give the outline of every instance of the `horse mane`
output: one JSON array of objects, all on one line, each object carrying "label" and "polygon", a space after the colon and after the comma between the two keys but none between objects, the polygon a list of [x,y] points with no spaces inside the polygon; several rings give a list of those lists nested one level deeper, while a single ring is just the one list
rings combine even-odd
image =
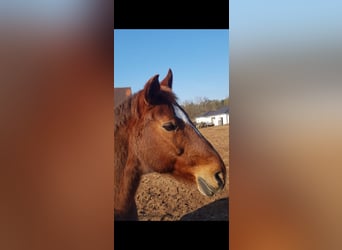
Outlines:
[{"label": "horse mane", "polygon": [[114,122],[114,131],[115,131],[121,126],[125,124],[130,118],[132,113],[131,108],[132,110],[132,104],[133,96],[131,96],[125,100],[119,105],[115,108],[115,114],[114,112],[115,117]]}]

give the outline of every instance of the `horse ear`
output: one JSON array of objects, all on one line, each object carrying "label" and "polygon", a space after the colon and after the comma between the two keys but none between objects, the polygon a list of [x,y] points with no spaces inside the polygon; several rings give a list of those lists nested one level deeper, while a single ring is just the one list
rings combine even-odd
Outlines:
[{"label": "horse ear", "polygon": [[172,89],[173,74],[172,73],[171,69],[169,69],[168,72],[167,76],[161,81],[161,85],[165,86],[171,89]]},{"label": "horse ear", "polygon": [[160,90],[159,76],[158,74],[147,80],[149,81],[145,84],[144,91],[144,96],[147,103],[152,104],[154,103],[154,101]]}]

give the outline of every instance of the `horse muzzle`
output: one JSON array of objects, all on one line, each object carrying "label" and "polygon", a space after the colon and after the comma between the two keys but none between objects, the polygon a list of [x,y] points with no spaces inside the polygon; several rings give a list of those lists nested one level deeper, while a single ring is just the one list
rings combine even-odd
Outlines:
[{"label": "horse muzzle", "polygon": [[223,172],[217,172],[213,175],[200,175],[196,176],[196,180],[198,189],[203,195],[208,196],[212,196],[216,193],[224,188],[225,184],[225,177]]}]

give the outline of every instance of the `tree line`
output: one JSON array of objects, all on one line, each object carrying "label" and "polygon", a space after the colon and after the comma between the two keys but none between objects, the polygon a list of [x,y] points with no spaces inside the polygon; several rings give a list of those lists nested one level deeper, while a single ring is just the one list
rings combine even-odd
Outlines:
[{"label": "tree line", "polygon": [[193,101],[185,101],[181,104],[182,108],[186,111],[190,118],[194,121],[197,116],[209,111],[213,111],[221,108],[225,106],[229,106],[229,97],[226,98],[221,100],[213,99],[215,100],[209,100],[208,98],[204,97],[198,97]]}]

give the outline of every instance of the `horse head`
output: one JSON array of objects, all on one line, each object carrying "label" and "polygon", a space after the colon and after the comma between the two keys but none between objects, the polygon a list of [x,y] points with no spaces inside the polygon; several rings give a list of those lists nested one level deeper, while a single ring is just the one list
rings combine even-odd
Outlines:
[{"label": "horse head", "polygon": [[133,137],[131,141],[137,158],[141,166],[142,173],[154,172],[171,174],[175,178],[188,181],[196,184],[200,192],[204,195],[211,196],[223,188],[226,181],[226,168],[219,154],[205,137],[198,130],[182,107],[177,103],[177,99],[175,95],[172,91],[173,75],[170,69],[167,75],[160,83],[158,74],[149,79],[142,90],[138,94],[138,99],[139,107],[136,112],[137,119],[134,125],[134,130]]}]

